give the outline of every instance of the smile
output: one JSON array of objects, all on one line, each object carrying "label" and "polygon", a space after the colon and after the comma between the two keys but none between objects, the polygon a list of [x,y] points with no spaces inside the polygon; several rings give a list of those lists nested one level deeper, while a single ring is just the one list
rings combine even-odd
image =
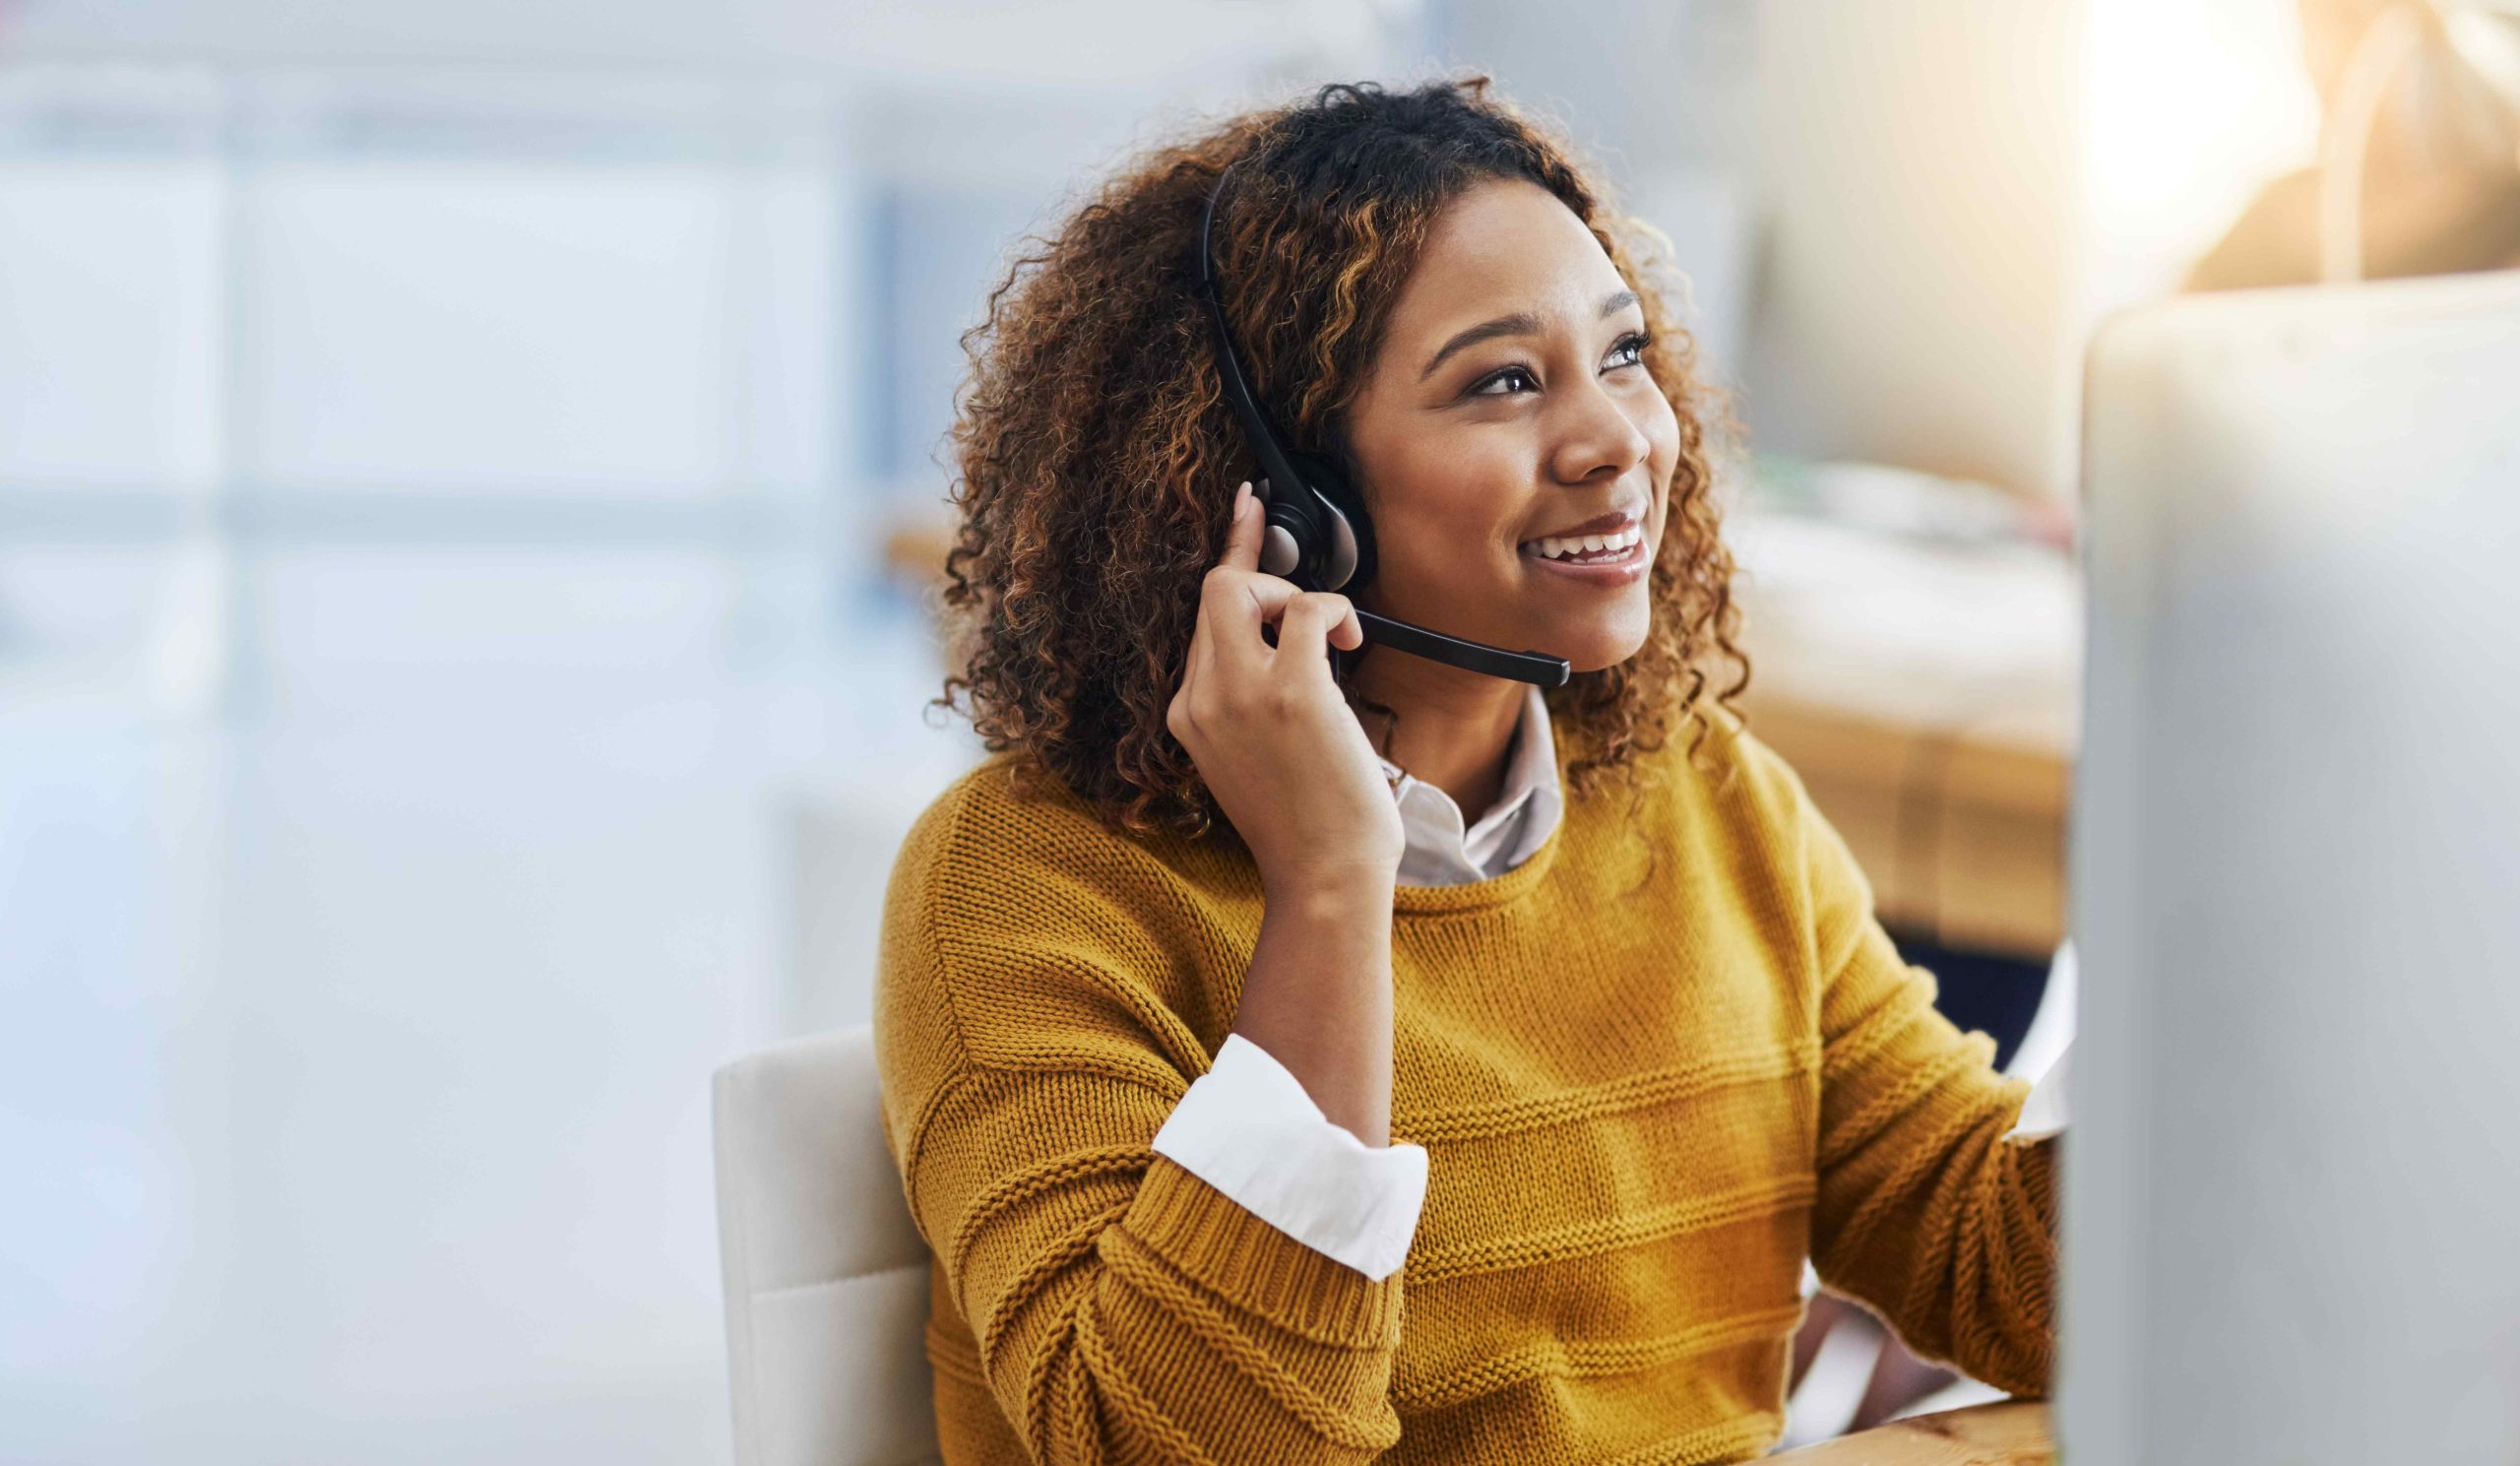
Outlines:
[{"label": "smile", "polygon": [[1547,561],[1574,564],[1613,564],[1640,558],[1638,551],[1643,540],[1642,526],[1632,524],[1606,534],[1546,538],[1525,542],[1519,549],[1524,555]]}]

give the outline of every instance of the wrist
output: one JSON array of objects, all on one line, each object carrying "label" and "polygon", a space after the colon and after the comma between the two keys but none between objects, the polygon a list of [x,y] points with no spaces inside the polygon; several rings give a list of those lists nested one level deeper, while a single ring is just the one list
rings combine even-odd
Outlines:
[{"label": "wrist", "polygon": [[1388,866],[1378,861],[1328,865],[1314,864],[1261,871],[1267,910],[1322,919],[1363,916],[1386,922],[1391,911],[1396,880],[1396,862]]}]

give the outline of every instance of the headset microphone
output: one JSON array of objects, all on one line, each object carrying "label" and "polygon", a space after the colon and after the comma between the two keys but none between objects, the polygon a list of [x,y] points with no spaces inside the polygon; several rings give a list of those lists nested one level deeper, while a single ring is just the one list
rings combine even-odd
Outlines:
[{"label": "headset microphone", "polygon": [[[1261,467],[1252,486],[1264,505],[1264,533],[1260,568],[1308,590],[1344,592],[1353,599],[1371,579],[1376,561],[1371,522],[1362,502],[1334,464],[1320,457],[1290,450],[1272,428],[1238,363],[1215,273],[1210,240],[1217,202],[1235,163],[1223,170],[1208,197],[1201,219],[1194,271],[1198,295],[1206,307],[1225,396]],[[1569,661],[1533,651],[1516,652],[1444,634],[1360,609],[1354,610],[1366,642],[1482,674],[1547,686],[1564,686],[1572,672]]]}]

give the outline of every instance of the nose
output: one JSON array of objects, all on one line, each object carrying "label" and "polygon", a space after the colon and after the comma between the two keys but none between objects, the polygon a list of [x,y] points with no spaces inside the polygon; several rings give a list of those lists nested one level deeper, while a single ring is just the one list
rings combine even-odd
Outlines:
[{"label": "nose", "polygon": [[1624,404],[1596,377],[1577,390],[1560,396],[1556,405],[1562,419],[1550,452],[1550,471],[1561,483],[1578,484],[1604,478],[1613,481],[1647,460],[1653,444]]}]

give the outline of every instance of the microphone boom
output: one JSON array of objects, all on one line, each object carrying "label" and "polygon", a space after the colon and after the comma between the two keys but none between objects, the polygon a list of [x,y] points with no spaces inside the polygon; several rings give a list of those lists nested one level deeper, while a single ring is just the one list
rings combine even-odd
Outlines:
[{"label": "microphone boom", "polygon": [[1571,664],[1565,659],[1531,651],[1515,652],[1457,638],[1358,608],[1354,610],[1366,642],[1482,674],[1552,687],[1565,685],[1571,674]]}]

